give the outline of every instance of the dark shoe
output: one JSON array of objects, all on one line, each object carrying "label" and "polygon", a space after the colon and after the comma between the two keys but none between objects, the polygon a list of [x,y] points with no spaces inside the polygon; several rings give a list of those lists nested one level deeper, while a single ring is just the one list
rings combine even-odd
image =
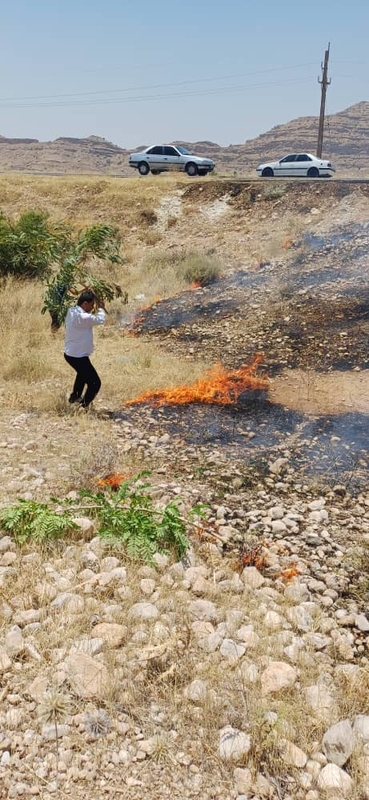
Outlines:
[{"label": "dark shoe", "polygon": [[76,395],[73,393],[69,396],[68,402],[72,404],[75,403],[82,403],[82,399],[81,397]]}]

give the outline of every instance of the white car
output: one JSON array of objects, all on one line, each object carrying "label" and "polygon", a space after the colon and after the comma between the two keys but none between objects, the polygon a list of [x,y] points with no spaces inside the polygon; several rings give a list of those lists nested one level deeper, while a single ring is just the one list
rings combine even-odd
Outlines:
[{"label": "white car", "polygon": [[146,175],[150,172],[155,175],[165,171],[177,170],[186,172],[190,177],[198,175],[203,176],[214,170],[215,164],[211,159],[199,157],[192,154],[185,148],[181,146],[167,145],[162,145],[158,146],[152,146],[141,152],[137,153],[131,154],[129,158],[129,165],[137,169],[141,175]]},{"label": "white car", "polygon": [[307,177],[311,178],[324,177],[330,177],[335,171],[330,162],[326,160],[322,160],[308,153],[301,153],[297,154],[291,154],[286,156],[278,161],[261,164],[255,169],[260,177]]}]

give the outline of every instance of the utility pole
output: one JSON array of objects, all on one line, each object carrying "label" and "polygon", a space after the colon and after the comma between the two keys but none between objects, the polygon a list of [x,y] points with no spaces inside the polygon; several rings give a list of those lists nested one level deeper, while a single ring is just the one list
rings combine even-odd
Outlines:
[{"label": "utility pole", "polygon": [[328,64],[329,58],[330,44],[329,42],[328,48],[325,52],[324,64],[321,64],[322,72],[322,79],[318,77],[318,81],[321,85],[321,99],[319,123],[319,127],[317,149],[317,157],[322,158],[324,128],[325,108],[327,86],[332,82],[328,78]]}]

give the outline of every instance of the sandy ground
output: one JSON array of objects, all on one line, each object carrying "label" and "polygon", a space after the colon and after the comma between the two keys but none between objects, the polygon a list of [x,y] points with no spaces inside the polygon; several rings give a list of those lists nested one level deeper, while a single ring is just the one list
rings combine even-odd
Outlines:
[{"label": "sandy ground", "polygon": [[319,373],[314,371],[286,370],[270,382],[270,399],[288,408],[306,413],[319,414],[337,414],[351,412],[369,413],[369,370],[326,373]]}]

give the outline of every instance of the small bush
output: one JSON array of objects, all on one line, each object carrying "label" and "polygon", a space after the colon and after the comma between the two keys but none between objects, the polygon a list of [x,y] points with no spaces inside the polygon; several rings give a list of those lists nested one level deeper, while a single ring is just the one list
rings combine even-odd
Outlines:
[{"label": "small bush", "polygon": [[185,280],[189,283],[195,283],[204,286],[210,284],[219,277],[221,271],[219,260],[213,256],[215,255],[196,253],[189,253],[183,260],[180,266],[180,270]]},{"label": "small bush", "polygon": [[47,214],[33,211],[29,211],[22,214],[16,222],[12,222],[4,216],[0,216],[0,276],[11,275],[22,278],[35,278],[42,279],[47,275],[56,252],[58,239],[60,235],[57,226],[50,225]]}]

